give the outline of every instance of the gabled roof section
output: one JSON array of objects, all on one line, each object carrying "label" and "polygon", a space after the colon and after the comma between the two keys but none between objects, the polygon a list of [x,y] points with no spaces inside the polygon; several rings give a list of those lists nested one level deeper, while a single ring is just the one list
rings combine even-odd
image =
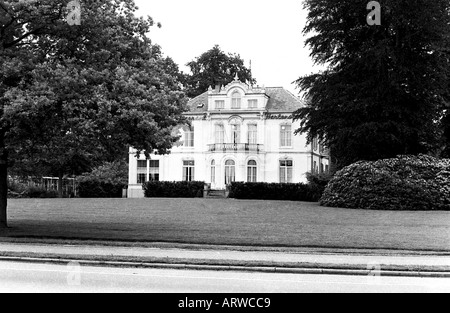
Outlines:
[{"label": "gabled roof section", "polygon": [[[246,91],[259,93],[267,95],[269,98],[265,110],[270,113],[283,113],[294,112],[305,106],[304,102],[295,96],[290,92],[281,87],[257,87],[255,88],[251,88]],[[210,90],[189,101],[187,105],[188,109],[187,114],[200,114],[208,112],[208,105],[209,95],[217,94]],[[228,85],[228,89],[224,88],[218,93],[226,95],[229,89],[236,86],[236,82]]]},{"label": "gabled roof section", "polygon": [[305,106],[304,102],[295,96],[290,92],[281,87],[266,87],[265,90],[267,95],[270,97],[266,107],[267,112],[293,112]]},{"label": "gabled roof section", "polygon": [[190,100],[187,105],[188,107],[188,112],[185,113],[203,113],[208,111],[208,92],[206,92],[202,94],[193,99]]}]

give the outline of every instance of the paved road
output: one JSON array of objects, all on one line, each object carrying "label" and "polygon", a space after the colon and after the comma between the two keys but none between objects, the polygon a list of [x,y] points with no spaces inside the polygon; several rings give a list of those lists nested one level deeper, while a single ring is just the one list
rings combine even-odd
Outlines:
[{"label": "paved road", "polygon": [[63,265],[34,264],[10,262],[0,262],[0,292],[83,292],[137,292],[160,293],[262,293],[347,292],[450,292],[450,279],[440,279],[344,276],[274,274],[229,272],[141,269],[110,268],[90,267],[79,267],[75,264]]}]

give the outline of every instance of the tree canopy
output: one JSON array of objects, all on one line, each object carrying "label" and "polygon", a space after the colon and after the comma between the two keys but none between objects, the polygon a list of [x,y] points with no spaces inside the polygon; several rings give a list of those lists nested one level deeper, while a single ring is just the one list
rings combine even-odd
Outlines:
[{"label": "tree canopy", "polygon": [[367,1],[363,0],[305,0],[304,7],[309,12],[304,33],[310,35],[305,44],[311,48],[311,56],[315,63],[327,68],[322,72],[300,78],[297,83],[308,101],[308,105],[296,112],[295,117],[302,122],[299,132],[307,132],[310,140],[318,136],[328,144],[338,168],[363,160],[374,160],[393,157],[400,154],[438,153],[442,132],[443,110],[449,104],[450,34],[450,2],[446,0],[429,1],[425,0],[380,0],[382,12],[380,26],[369,26],[367,22]]},{"label": "tree canopy", "polygon": [[217,45],[186,65],[191,69],[191,75],[187,75],[186,80],[186,93],[189,97],[193,98],[207,91],[209,87],[215,88],[218,85],[226,85],[232,82],[235,78],[237,73],[240,80],[254,85],[256,81],[252,76],[251,70],[245,66],[244,61],[238,54],[226,53],[222,51],[220,47]]},{"label": "tree canopy", "polygon": [[[163,57],[160,47],[153,44],[147,36],[155,22],[150,18],[139,18],[135,16],[137,8],[133,0],[85,0],[81,2],[81,25],[71,27],[67,22],[67,0],[41,0],[37,2],[0,1],[1,21],[1,45],[0,56],[2,61],[0,71],[0,149],[5,152],[3,158],[6,163],[8,152],[18,158],[25,156],[33,162],[55,167],[61,172],[74,167],[73,162],[80,164],[82,160],[114,161],[117,155],[125,156],[130,146],[148,155],[156,150],[160,153],[167,153],[178,138],[172,136],[172,128],[186,121],[182,115],[187,100],[178,77],[178,66],[169,58]],[[0,193],[5,192],[0,183]]]}]

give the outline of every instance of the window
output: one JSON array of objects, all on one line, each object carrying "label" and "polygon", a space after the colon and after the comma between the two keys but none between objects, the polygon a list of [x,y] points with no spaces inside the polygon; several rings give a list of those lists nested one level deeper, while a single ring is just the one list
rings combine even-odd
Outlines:
[{"label": "window", "polygon": [[318,142],[318,138],[316,138],[313,140],[312,147],[313,151],[317,151],[318,149],[319,144]]},{"label": "window", "polygon": [[237,91],[235,91],[232,95],[232,109],[240,109],[241,107],[241,94]]},{"label": "window", "polygon": [[221,110],[225,108],[225,101],[223,100],[219,100],[215,101],[215,109],[217,110]]},{"label": "window", "polygon": [[195,161],[184,161],[183,164],[183,181],[185,181],[189,182],[194,181],[195,165]]},{"label": "window", "polygon": [[147,160],[138,160],[137,163],[137,184],[143,184],[147,182]]},{"label": "window", "polygon": [[227,160],[225,164],[225,184],[228,185],[234,182],[235,182],[235,161],[231,160]]},{"label": "window", "polygon": [[258,140],[258,128],[256,124],[252,124],[248,125],[248,144],[252,144],[256,145]]},{"label": "window", "polygon": [[214,184],[216,183],[216,164],[214,159],[211,163],[211,183]]},{"label": "window", "polygon": [[147,160],[138,160],[137,163],[138,163],[137,167],[138,165],[138,170],[145,170],[146,172],[147,168]]},{"label": "window", "polygon": [[280,161],[280,183],[292,183],[293,175],[293,161],[291,160],[282,160],[284,161]]},{"label": "window", "polygon": [[248,103],[248,108],[250,109],[254,109],[258,108],[258,100],[249,100]]},{"label": "window", "polygon": [[253,160],[252,160],[248,162],[248,166],[247,181],[250,183],[256,183],[257,181],[257,162]]},{"label": "window", "polygon": [[184,133],[184,147],[194,147],[194,127],[189,127],[191,128],[185,128]]},{"label": "window", "polygon": [[138,173],[137,178],[137,184],[143,184],[147,182],[146,177],[147,179],[147,174],[142,173]]},{"label": "window", "polygon": [[216,124],[215,129],[215,138],[216,144],[223,144],[225,140],[225,129],[223,124]]},{"label": "window", "polygon": [[292,126],[290,125],[282,125],[281,128],[281,142],[280,146],[283,147],[291,147],[292,145]]},{"label": "window", "polygon": [[241,128],[240,125],[236,124],[232,124],[234,125],[231,125],[232,133],[232,143],[236,144],[240,143],[241,132]]},{"label": "window", "polygon": [[149,179],[151,181],[159,181],[160,179],[160,162],[157,160],[150,160],[150,169],[149,174],[150,172]]}]

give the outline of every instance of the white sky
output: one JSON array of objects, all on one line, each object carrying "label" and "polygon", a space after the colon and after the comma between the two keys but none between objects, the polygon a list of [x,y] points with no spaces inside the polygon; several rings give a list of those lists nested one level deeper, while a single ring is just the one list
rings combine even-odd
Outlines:
[{"label": "white sky", "polygon": [[304,39],[302,32],[306,22],[306,13],[302,8],[302,0],[227,0],[223,1],[213,0],[135,0],[140,9],[139,14],[145,16],[149,15],[157,22],[163,23],[161,29],[154,27],[150,35],[153,42],[162,46],[163,52],[177,63],[182,71],[188,72],[187,63],[213,47],[217,43],[224,52],[238,53],[245,61],[247,67],[252,60],[253,75],[257,80],[257,84],[269,87],[284,87],[297,95],[298,92],[292,82],[302,76],[316,71],[309,56],[309,49],[304,46]]}]

